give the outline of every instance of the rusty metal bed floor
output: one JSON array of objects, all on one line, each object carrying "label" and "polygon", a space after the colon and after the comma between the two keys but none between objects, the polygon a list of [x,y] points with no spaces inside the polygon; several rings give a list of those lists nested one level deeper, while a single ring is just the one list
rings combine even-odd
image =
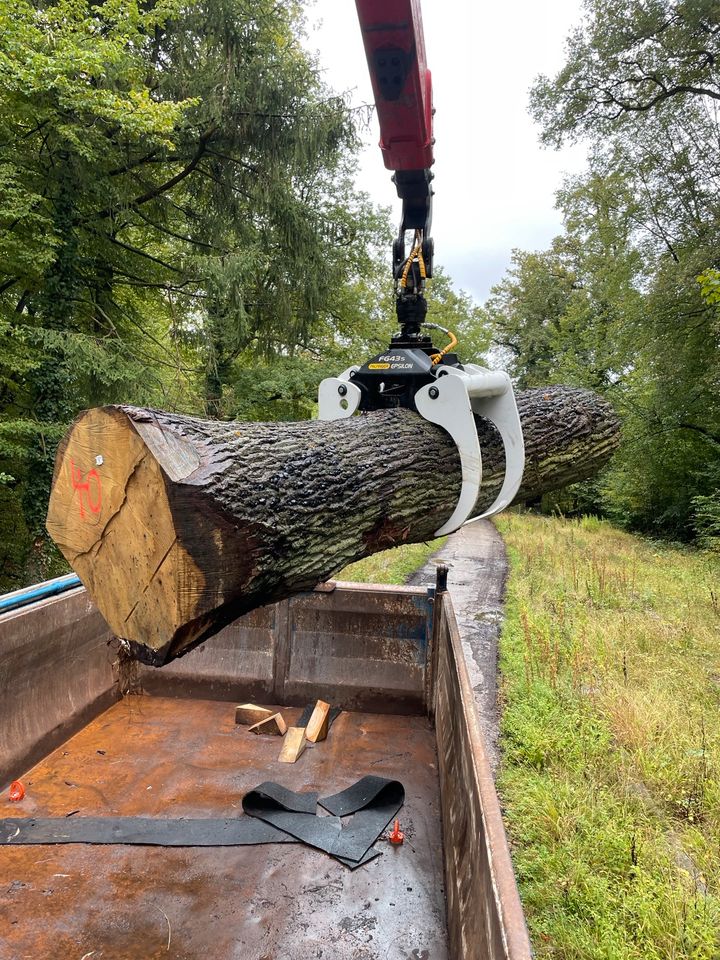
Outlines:
[{"label": "rusty metal bed floor", "polygon": [[[325,795],[342,790],[367,772],[403,781],[407,799],[399,817],[407,839],[401,848],[381,842],[384,855],[353,872],[325,855],[296,843],[226,848],[171,848],[83,845],[18,847],[0,850],[0,959],[51,958],[74,960],[272,960],[445,960],[447,953],[439,794],[434,732],[425,717],[342,713],[325,742],[309,746],[295,765],[278,763],[279,737],[256,737],[234,723],[234,705],[224,702],[132,696],[115,704],[22,777],[28,795],[20,805],[0,800],[0,816],[120,815],[186,817],[241,815],[242,794],[267,779],[297,790],[314,789]],[[302,711],[288,707],[282,713],[291,724]]]}]

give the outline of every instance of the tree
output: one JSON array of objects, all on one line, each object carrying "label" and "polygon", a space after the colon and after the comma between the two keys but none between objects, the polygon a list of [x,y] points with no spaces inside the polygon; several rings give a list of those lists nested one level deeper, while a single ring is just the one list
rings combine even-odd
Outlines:
[{"label": "tree", "polygon": [[506,277],[492,289],[487,305],[495,344],[503,355],[503,365],[522,386],[534,386],[547,382],[556,382],[560,376],[557,348],[561,322],[566,313],[575,288],[575,277],[573,265],[562,239],[558,239],[549,251],[538,253],[513,250],[512,264]]},{"label": "tree", "polygon": [[685,107],[691,99],[720,101],[720,10],[714,0],[586,0],[582,25],[574,30],[568,38],[566,63],[554,78],[539,77],[531,94],[531,111],[543,128],[543,140],[558,145],[564,140],[616,132],[618,122],[631,115],[646,113],[672,100],[681,101]]},{"label": "tree", "polygon": [[564,214],[566,232],[554,240],[549,250],[541,252],[514,251],[513,264],[504,280],[493,288],[487,306],[495,344],[504,354],[507,365],[522,386],[568,382],[606,393],[614,389],[623,376],[629,344],[629,326],[634,322],[639,296],[637,285],[641,258],[632,245],[633,223],[617,197],[622,187],[620,180],[589,175],[567,183],[557,197]]},{"label": "tree", "polygon": [[530,99],[546,143],[585,138],[590,147],[587,173],[566,186],[557,197],[565,215],[566,234],[555,246],[575,243],[582,265],[578,275],[589,299],[574,299],[556,326],[565,333],[550,348],[554,363],[569,371],[569,357],[579,360],[569,382],[586,382],[606,366],[607,380],[591,379],[594,387],[613,399],[624,420],[623,443],[606,477],[603,506],[615,518],[640,528],[686,540],[693,535],[695,498],[713,496],[720,466],[719,343],[716,314],[704,299],[696,277],[717,266],[720,243],[720,91],[717,56],[720,51],[720,8],[704,0],[640,2],[633,0],[592,0],[586,4],[586,20],[570,37],[566,64],[555,78],[539,77]]},{"label": "tree", "polygon": [[[355,117],[319,81],[316,66],[299,44],[300,7],[266,0],[163,0],[142,4],[132,0],[108,0],[92,5],[66,0],[50,4],[0,0],[0,327],[6,346],[0,365],[0,500],[12,516],[21,505],[27,527],[25,549],[35,539],[44,560],[41,527],[55,444],[77,410],[102,402],[125,400],[216,413],[237,360],[248,353],[267,357],[306,342],[345,281],[353,258],[362,259],[371,227],[347,231],[353,214],[370,223],[374,211],[349,186],[347,157],[355,141]],[[24,551],[13,550],[11,580]]]}]

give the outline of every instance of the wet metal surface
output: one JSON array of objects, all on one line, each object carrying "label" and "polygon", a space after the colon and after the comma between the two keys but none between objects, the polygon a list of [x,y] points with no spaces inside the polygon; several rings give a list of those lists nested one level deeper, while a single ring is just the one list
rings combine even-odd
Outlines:
[{"label": "wet metal surface", "polygon": [[[336,720],[326,741],[308,747],[296,765],[279,764],[280,737],[256,737],[234,723],[234,706],[220,702],[128,696],[105,712],[22,778],[28,795],[20,805],[0,799],[0,816],[132,815],[182,817],[241,815],[241,796],[267,778],[296,790],[311,789],[326,794],[341,790],[367,772],[403,781],[407,799],[399,817],[407,840],[398,849],[382,842],[383,856],[353,872],[319,852],[294,844],[234,848],[178,849],[111,846],[21,847],[0,849],[0,959],[43,958],[109,960],[310,960],[444,960],[447,956],[438,781],[434,734],[426,718],[344,713]],[[301,711],[289,708],[283,712],[290,726]]]},{"label": "wet metal surface", "polygon": [[25,769],[53,749],[119,697],[114,666],[115,650],[107,627],[83,589],[78,589],[0,615],[0,791]]},{"label": "wet metal surface", "polygon": [[448,585],[460,633],[468,673],[491,767],[496,772],[499,758],[498,744],[499,726],[498,693],[498,642],[503,619],[503,606],[508,567],[504,542],[493,524],[485,520],[468,524],[449,537],[442,549],[408,580],[409,584],[423,586],[434,585],[437,564],[442,562],[449,566]]},{"label": "wet metal surface", "polygon": [[137,672],[140,688],[159,697],[167,695],[217,700],[266,699],[299,706],[320,697],[349,710],[402,713],[424,713],[425,664],[432,611],[426,592],[402,587],[379,588],[356,584],[328,583],[322,591],[312,591],[251,612],[185,656],[159,669],[140,666]]},{"label": "wet metal surface", "polygon": [[435,703],[442,802],[448,925],[451,955],[464,960],[531,960],[532,954],[497,795],[483,737],[476,719],[475,698],[449,593],[441,598],[437,633],[439,653],[436,672]]}]

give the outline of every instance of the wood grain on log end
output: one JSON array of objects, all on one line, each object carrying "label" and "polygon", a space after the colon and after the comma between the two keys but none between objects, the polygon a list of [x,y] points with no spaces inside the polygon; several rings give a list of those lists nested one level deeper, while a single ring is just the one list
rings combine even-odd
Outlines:
[{"label": "wood grain on log end", "polygon": [[[165,435],[153,421],[134,422],[119,408],[99,408],[86,411],[75,423],[58,451],[47,520],[48,531],[95,601],[112,631],[127,642],[132,656],[156,666],[177,655],[203,635],[210,623],[208,614],[226,601],[226,592],[235,593],[247,577],[247,565],[240,560],[245,545],[242,533],[234,525],[231,532],[233,545],[226,575],[209,589],[197,558],[223,553],[229,525],[196,510],[178,498],[177,483],[198,468],[200,461],[195,449],[170,432]],[[193,557],[182,541],[194,544]]]}]

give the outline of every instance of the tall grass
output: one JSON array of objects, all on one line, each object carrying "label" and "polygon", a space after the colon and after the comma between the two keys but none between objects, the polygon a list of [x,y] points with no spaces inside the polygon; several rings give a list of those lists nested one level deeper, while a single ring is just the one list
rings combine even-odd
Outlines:
[{"label": "tall grass", "polygon": [[506,618],[501,643],[503,757],[499,782],[522,895],[537,956],[579,960],[675,959],[716,960],[720,955],[720,655],[719,563],[717,555],[665,547],[637,539],[591,517],[576,522],[508,513],[498,523],[512,557]]},{"label": "tall grass", "polygon": [[403,584],[410,575],[425,564],[431,555],[442,547],[447,538],[443,537],[426,543],[404,545],[372,555],[345,568],[336,575],[336,579],[360,582],[388,584]]}]

